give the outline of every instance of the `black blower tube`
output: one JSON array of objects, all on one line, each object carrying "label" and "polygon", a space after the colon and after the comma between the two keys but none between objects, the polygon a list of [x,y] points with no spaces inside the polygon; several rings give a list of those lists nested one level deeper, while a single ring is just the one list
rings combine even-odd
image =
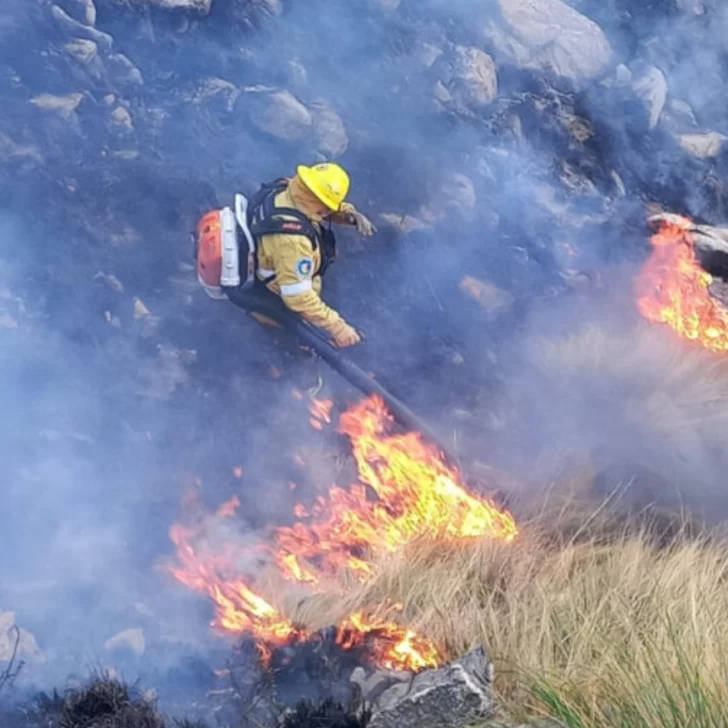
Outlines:
[{"label": "black blower tube", "polygon": [[294,335],[302,342],[313,349],[331,367],[365,395],[378,395],[383,400],[394,417],[400,424],[409,429],[419,431],[441,451],[453,466],[457,461],[435,432],[402,402],[344,355],[343,351],[333,346],[322,332],[310,325],[289,309],[273,294],[267,291],[242,292],[238,288],[227,291],[228,297],[233,303],[249,312],[253,312],[268,316]]}]

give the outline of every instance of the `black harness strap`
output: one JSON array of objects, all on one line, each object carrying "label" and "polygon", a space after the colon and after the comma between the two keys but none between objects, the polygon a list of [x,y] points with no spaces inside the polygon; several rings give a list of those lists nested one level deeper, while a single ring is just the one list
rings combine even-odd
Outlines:
[{"label": "black harness strap", "polygon": [[[289,181],[283,178],[270,183],[263,184],[259,190],[251,199],[248,210],[248,226],[255,243],[256,255],[256,272],[258,267],[257,252],[260,239],[263,235],[280,234],[302,235],[310,240],[314,252],[321,247],[321,263],[317,274],[322,276],[336,256],[336,242],[334,234],[330,227],[321,226],[321,233],[303,213],[293,208],[275,206],[275,197],[287,188]],[[260,281],[265,286],[276,278],[274,274]]]}]

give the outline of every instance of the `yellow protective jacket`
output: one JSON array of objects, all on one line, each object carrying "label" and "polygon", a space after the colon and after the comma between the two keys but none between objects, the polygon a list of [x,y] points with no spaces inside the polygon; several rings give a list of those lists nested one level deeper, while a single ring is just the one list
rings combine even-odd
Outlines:
[{"label": "yellow protective jacket", "polygon": [[[275,276],[267,285],[268,289],[280,296],[287,307],[315,326],[332,333],[344,323],[343,318],[320,298],[321,278],[319,273],[321,266],[321,253],[320,246],[314,249],[308,237],[298,234],[267,234],[260,238],[257,251],[258,261],[257,278],[262,281]],[[287,207],[298,210],[308,218],[316,229],[320,230],[320,217],[295,202],[290,186],[274,198],[275,208]],[[348,222],[347,215],[354,210],[352,205],[343,202],[341,212],[328,218],[335,222]]]}]

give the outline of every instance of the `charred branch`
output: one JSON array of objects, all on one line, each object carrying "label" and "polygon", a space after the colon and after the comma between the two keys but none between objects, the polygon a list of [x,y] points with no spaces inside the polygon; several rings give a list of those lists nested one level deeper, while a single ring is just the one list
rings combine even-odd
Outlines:
[{"label": "charred branch", "polygon": [[0,675],[0,693],[7,687],[11,687],[14,681],[18,676],[25,663],[21,660],[16,663],[21,639],[21,632],[18,626],[13,626],[15,637],[11,654],[7,666]]}]

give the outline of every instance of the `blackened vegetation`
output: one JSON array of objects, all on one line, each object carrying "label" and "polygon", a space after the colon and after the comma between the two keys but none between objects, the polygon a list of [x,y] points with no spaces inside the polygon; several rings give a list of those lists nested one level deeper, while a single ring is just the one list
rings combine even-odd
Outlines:
[{"label": "blackened vegetation", "polygon": [[349,706],[345,706],[329,698],[319,703],[307,700],[301,701],[293,710],[286,713],[281,723],[281,728],[367,728],[370,716],[369,712],[365,710],[359,714]]},{"label": "blackened vegetation", "polygon": [[[361,703],[359,691],[349,681],[353,670],[366,659],[366,650],[344,649],[336,645],[336,630],[322,630],[309,640],[291,646],[272,649],[266,660],[262,660],[258,645],[251,639],[242,640],[228,664],[229,688],[209,691],[207,713],[214,716],[215,725],[237,728],[366,728],[371,712]],[[63,692],[41,693],[22,704],[0,709],[0,725],[4,728],[207,728],[205,721],[166,717],[160,712],[154,699],[142,690],[106,673],[99,673],[85,686]]]},{"label": "blackened vegetation", "polygon": [[165,724],[152,703],[136,693],[134,689],[117,680],[109,678],[100,678],[83,689],[70,691],[66,697],[59,718],[59,728],[118,728],[137,728],[161,728]]},{"label": "blackened vegetation", "polygon": [[85,687],[69,690],[61,696],[56,690],[51,694],[41,694],[29,705],[16,708],[5,716],[7,728],[174,728],[175,724],[166,723],[153,701],[146,697],[136,688],[108,675],[98,675]]},{"label": "blackened vegetation", "polygon": [[231,688],[221,693],[221,699],[215,710],[216,715],[223,720],[238,720],[243,727],[275,726],[282,720],[290,727],[308,725],[304,722],[310,718],[314,727],[324,725],[323,721],[332,720],[334,726],[359,725],[348,721],[366,720],[368,715],[364,707],[360,705],[358,692],[349,680],[355,668],[370,661],[369,644],[344,649],[337,642],[337,629],[329,628],[318,632],[307,639],[285,646],[268,648],[263,657],[259,644],[250,638],[243,639],[234,651],[227,668]]}]

